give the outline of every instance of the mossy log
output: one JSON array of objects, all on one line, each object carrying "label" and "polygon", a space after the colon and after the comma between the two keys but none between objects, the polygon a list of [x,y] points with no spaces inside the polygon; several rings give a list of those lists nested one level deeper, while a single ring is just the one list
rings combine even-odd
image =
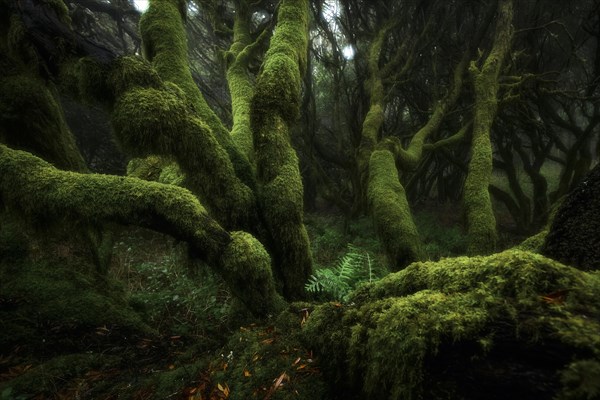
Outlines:
[{"label": "mossy log", "polygon": [[566,198],[558,210],[543,244],[541,253],[549,257],[584,270],[600,270],[600,165],[597,165],[587,176]]},{"label": "mossy log", "polygon": [[417,262],[403,270],[356,291],[346,305],[324,304],[313,310],[304,328],[305,341],[318,351],[321,367],[342,398],[429,399],[504,399],[508,398],[565,399],[597,398],[600,388],[600,274],[580,271],[533,253],[512,250],[486,257],[462,257],[433,262]]},{"label": "mossy log", "polygon": [[270,257],[259,242],[250,235],[242,232],[228,233],[211,217],[193,194],[187,190],[176,186],[144,181],[134,178],[60,171],[44,161],[26,152],[14,150],[0,144],[0,202],[12,209],[36,218],[59,219],[69,219],[93,224],[104,221],[112,221],[150,228],[188,242],[194,254],[203,259],[225,278],[233,293],[256,315],[265,315],[279,309],[282,304],[276,292],[272,275]]}]

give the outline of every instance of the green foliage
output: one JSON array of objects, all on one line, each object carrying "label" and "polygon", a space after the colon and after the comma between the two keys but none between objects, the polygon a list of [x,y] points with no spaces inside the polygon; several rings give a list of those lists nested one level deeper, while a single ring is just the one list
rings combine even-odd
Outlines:
[{"label": "green foliage", "polygon": [[557,400],[573,400],[582,399],[591,400],[600,398],[600,363],[596,360],[583,360],[576,361],[568,365],[563,371],[561,375],[561,381],[563,389]]},{"label": "green foliage", "polygon": [[360,284],[366,282],[373,282],[381,277],[380,269],[374,264],[373,256],[367,252],[348,243],[346,254],[340,258],[334,267],[317,269],[314,275],[311,276],[305,286],[308,293],[319,294],[328,299],[343,301],[347,300],[350,293]]},{"label": "green foliage", "polygon": [[180,335],[195,335],[218,338],[226,322],[232,297],[221,279],[205,267],[200,271],[194,273],[184,266],[186,260],[174,253],[153,262],[149,261],[129,266],[126,278],[131,291],[131,303],[144,312],[149,324],[162,333]]},{"label": "green foliage", "polygon": [[460,227],[456,226],[447,227],[441,224],[437,215],[430,212],[423,211],[415,214],[415,222],[423,242],[426,253],[431,260],[438,260],[443,257],[455,256],[460,255],[465,253],[467,245],[467,237]]}]

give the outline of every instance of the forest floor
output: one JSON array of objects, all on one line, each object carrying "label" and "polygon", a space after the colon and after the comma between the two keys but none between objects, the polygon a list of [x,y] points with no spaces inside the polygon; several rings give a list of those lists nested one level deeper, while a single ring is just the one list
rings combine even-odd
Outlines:
[{"label": "forest floor", "polygon": [[[309,306],[293,305],[288,312],[276,319],[258,322],[249,317],[232,299],[223,282],[205,266],[188,264],[185,245],[144,229],[124,229],[115,236],[109,275],[124,289],[130,303],[152,330],[146,335],[129,331],[117,324],[97,326],[75,327],[63,322],[40,321],[45,332],[43,343],[22,343],[0,352],[0,400],[17,399],[115,399],[120,398],[145,399],[213,399],[244,398],[232,395],[232,388],[244,387],[244,394],[261,399],[286,398],[300,392],[322,393],[326,390],[315,358],[309,348],[298,343],[297,334],[308,315]],[[369,217],[347,222],[343,217],[314,213],[306,216],[316,270],[309,289],[314,301],[343,302],[345,295],[363,282],[377,279],[389,272]],[[430,205],[416,211],[416,221],[430,258],[434,260],[463,253],[467,243],[460,222],[461,217],[452,205]],[[1,299],[0,311],[11,309],[7,299]],[[342,268],[353,268],[352,274],[341,276]]]}]

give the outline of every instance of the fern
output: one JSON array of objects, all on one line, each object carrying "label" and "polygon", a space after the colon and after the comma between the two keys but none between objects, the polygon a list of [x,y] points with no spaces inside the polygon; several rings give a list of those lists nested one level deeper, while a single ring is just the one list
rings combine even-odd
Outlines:
[{"label": "fern", "polygon": [[320,294],[329,299],[341,301],[346,300],[351,291],[360,283],[365,282],[371,282],[378,279],[369,253],[355,246],[348,244],[348,250],[346,254],[337,261],[336,265],[332,268],[323,268],[316,271],[309,279],[305,286],[307,292],[315,294]]}]

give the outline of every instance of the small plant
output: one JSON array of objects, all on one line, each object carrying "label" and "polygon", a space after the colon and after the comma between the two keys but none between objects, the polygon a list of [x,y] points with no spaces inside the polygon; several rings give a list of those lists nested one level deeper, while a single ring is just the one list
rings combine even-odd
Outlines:
[{"label": "small plant", "polygon": [[381,275],[380,271],[374,267],[373,258],[368,252],[350,244],[347,245],[348,250],[345,255],[341,257],[333,268],[322,268],[315,271],[315,274],[310,277],[305,287],[308,293],[320,294],[324,297],[332,300],[345,301],[349,295],[360,283],[376,281]]}]

